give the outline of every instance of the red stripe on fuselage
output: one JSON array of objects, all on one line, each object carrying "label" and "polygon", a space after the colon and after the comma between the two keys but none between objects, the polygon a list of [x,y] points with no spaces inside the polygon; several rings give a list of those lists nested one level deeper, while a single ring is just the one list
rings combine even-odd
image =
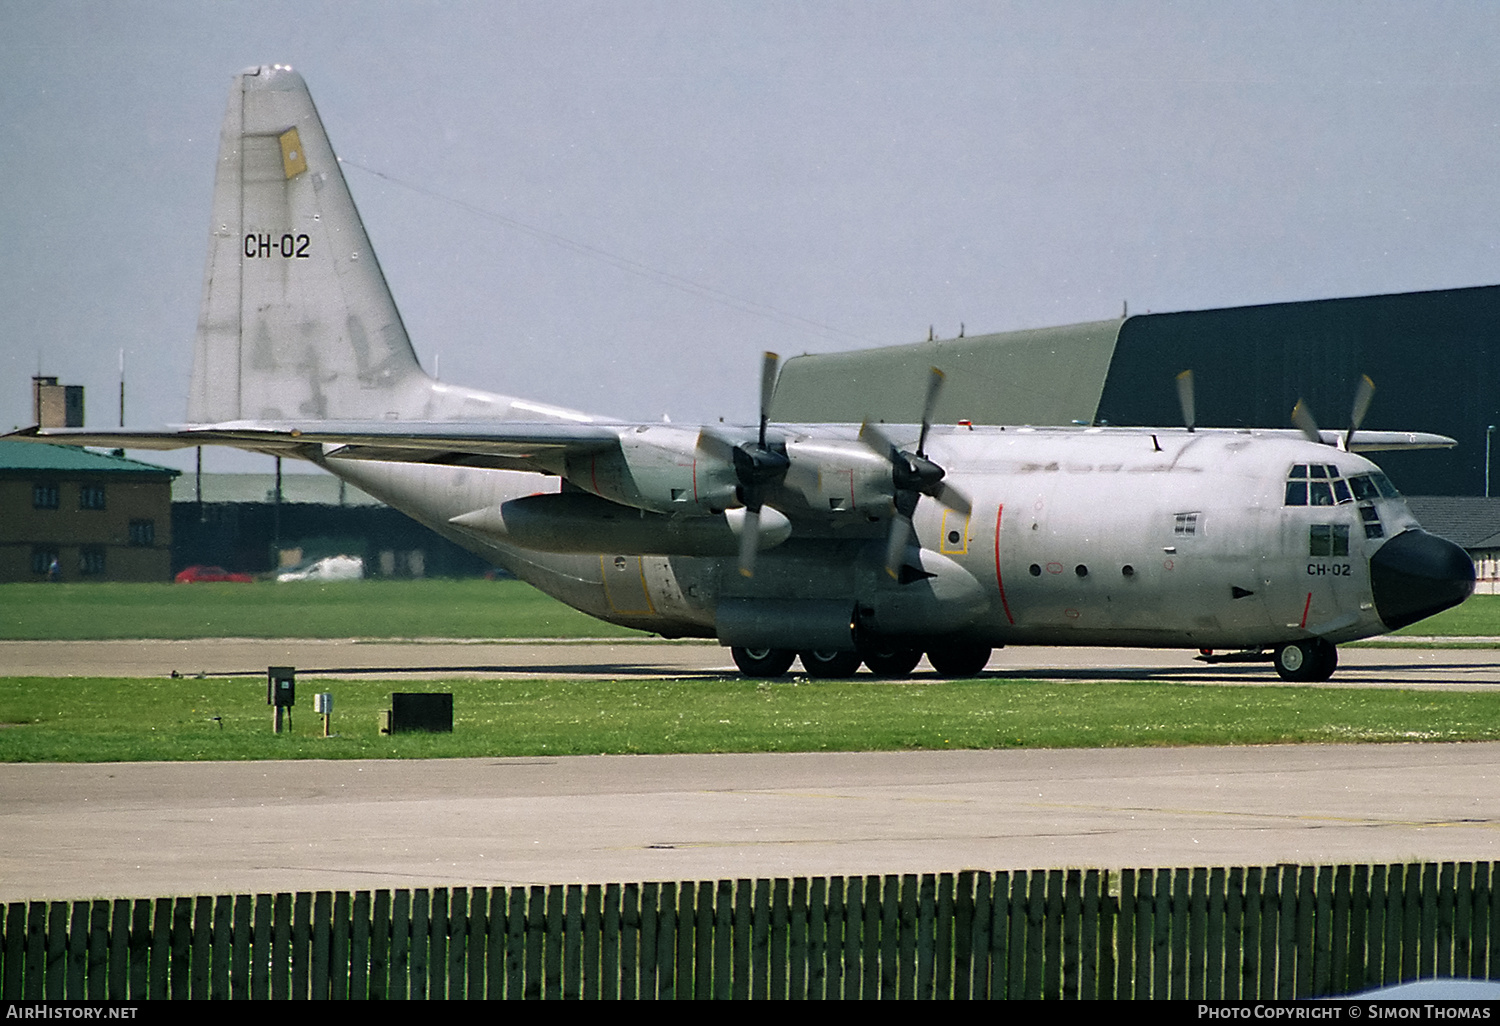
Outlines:
[{"label": "red stripe on fuselage", "polygon": [[997,586],[1005,614],[1009,623],[1014,625],[1014,619],[1009,608],[1005,593],[1001,570],[1000,551],[1001,524],[1003,513],[1003,504],[999,504],[997,508],[994,549]]}]

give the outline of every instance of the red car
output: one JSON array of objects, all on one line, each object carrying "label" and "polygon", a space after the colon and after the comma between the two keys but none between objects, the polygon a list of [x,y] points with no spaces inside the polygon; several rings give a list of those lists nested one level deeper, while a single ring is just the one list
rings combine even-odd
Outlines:
[{"label": "red car", "polygon": [[254,580],[250,574],[226,571],[223,567],[213,566],[192,565],[177,574],[174,579],[176,583],[227,582],[242,583],[250,583]]}]

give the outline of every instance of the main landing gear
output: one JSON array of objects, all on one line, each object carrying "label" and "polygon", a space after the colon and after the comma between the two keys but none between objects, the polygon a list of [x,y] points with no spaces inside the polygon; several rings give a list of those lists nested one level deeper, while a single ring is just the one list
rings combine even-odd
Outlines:
[{"label": "main landing gear", "polygon": [[[786,675],[796,658],[808,676],[817,679],[843,679],[853,677],[863,663],[876,677],[901,680],[911,674],[924,654],[921,649],[878,642],[867,645],[859,651],[793,651],[789,649],[732,647],[731,654],[742,673],[751,677],[774,678]],[[952,642],[934,645],[924,653],[939,677],[954,678],[971,678],[982,672],[993,651],[989,646]]]},{"label": "main landing gear", "polygon": [[788,672],[796,654],[790,650],[769,648],[755,648],[733,647],[730,653],[741,672],[747,676],[773,678],[784,676]]},{"label": "main landing gear", "polygon": [[1298,682],[1319,682],[1329,680],[1337,666],[1337,651],[1335,646],[1324,639],[1316,638],[1286,644],[1275,648],[1273,660],[1278,675],[1284,680]]},{"label": "main landing gear", "polygon": [[862,652],[864,663],[877,677],[898,679],[909,676],[920,661],[923,654],[920,649],[901,647],[886,643],[877,643],[867,646]]}]

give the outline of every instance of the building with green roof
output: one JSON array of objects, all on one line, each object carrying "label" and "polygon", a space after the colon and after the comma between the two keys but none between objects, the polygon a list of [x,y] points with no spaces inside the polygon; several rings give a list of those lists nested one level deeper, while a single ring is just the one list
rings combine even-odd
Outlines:
[{"label": "building with green roof", "polygon": [[169,581],[171,554],[171,483],[179,471],[75,447],[0,441],[0,581]]}]

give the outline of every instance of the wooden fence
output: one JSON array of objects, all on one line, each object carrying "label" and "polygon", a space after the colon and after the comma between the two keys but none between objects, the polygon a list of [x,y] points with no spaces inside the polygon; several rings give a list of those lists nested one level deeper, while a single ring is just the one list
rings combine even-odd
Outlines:
[{"label": "wooden fence", "polygon": [[276,998],[736,998],[837,997],[1292,998],[1331,995],[1432,976],[1500,979],[1500,862],[1188,869],[1062,870],[667,883],[319,892],[9,904],[0,936],[0,997],[9,999]]}]

